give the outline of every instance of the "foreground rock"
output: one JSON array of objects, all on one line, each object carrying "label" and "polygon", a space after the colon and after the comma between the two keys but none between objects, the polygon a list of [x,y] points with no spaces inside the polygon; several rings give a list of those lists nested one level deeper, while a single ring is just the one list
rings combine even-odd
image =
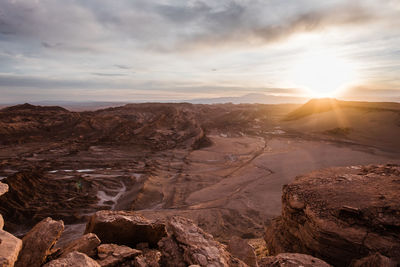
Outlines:
[{"label": "foreground rock", "polygon": [[142,254],[142,252],[138,250],[125,246],[121,246],[113,244],[104,244],[97,247],[98,254],[98,258],[99,258],[98,262],[100,266],[105,267],[121,266],[126,265],[124,266],[129,266],[133,265],[135,257]]},{"label": "foreground rock", "polygon": [[0,230],[0,266],[4,267],[13,266],[18,257],[18,255],[22,247],[22,241],[9,233],[3,230]]},{"label": "foreground rock", "polygon": [[247,266],[246,264],[231,255],[219,242],[215,241],[211,235],[205,232],[188,219],[180,217],[172,217],[168,224],[168,230],[170,237],[162,240],[159,244],[160,249],[163,255],[163,263],[167,266],[186,266],[190,265],[211,266]]},{"label": "foreground rock", "polygon": [[281,267],[279,266],[286,267],[329,267],[332,266],[323,261],[314,257],[308,255],[295,253],[282,253],[275,256],[267,257],[262,259],[259,264],[260,267]]},{"label": "foreground rock", "polygon": [[20,267],[24,267],[28,266],[32,267],[41,266],[45,261],[47,256],[51,254],[50,250],[53,246],[60,236],[64,228],[64,223],[61,221],[55,221],[50,218],[46,218],[40,222],[35,226],[26,234],[22,240],[23,246],[15,266]]},{"label": "foreground rock", "polygon": [[378,252],[396,262],[400,262],[400,204],[399,200],[400,188],[400,167],[396,165],[381,165],[375,166],[340,168],[335,168],[318,171],[299,177],[292,183],[283,188],[282,205],[282,216],[273,221],[266,231],[265,239],[270,252],[274,253],[291,252],[310,254],[322,259],[336,266],[347,266],[351,261],[365,257],[372,252]]},{"label": "foreground rock", "polygon": [[71,266],[71,267],[75,266],[96,267],[100,267],[100,266],[97,262],[86,255],[82,253],[78,252],[75,251],[68,254],[64,257],[54,260],[44,265],[44,267],[64,267]]},{"label": "foreground rock", "polygon": [[100,240],[95,234],[91,233],[89,233],[71,242],[64,247],[62,251],[61,257],[64,256],[69,253],[75,251],[80,252],[92,257],[96,255],[98,253],[97,252],[96,248],[100,245],[101,241]]},{"label": "foreground rock", "polygon": [[99,211],[92,216],[86,227],[85,233],[95,233],[103,243],[112,243],[134,247],[139,243],[147,242],[150,246],[155,247],[160,239],[166,235],[165,225],[157,222],[148,220],[143,217],[132,212],[118,211]]}]

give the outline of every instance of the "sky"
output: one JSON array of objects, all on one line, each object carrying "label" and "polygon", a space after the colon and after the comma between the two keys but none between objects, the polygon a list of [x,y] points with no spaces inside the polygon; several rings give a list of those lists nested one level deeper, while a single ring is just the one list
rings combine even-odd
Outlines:
[{"label": "sky", "polygon": [[379,101],[400,101],[400,0],[217,0],[28,0],[1,0],[0,5],[0,103],[40,101],[153,101],[185,100],[199,98],[232,97],[253,93],[260,93],[268,95],[309,97],[320,96],[333,96],[345,99]]}]

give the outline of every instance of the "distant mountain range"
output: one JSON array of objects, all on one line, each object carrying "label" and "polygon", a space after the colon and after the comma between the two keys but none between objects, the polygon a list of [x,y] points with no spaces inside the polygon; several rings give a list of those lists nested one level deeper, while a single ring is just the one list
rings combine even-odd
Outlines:
[{"label": "distant mountain range", "polygon": [[206,104],[229,103],[238,104],[245,103],[273,104],[294,103],[299,104],[304,103],[310,99],[307,98],[287,96],[282,96],[268,95],[257,93],[252,93],[241,96],[237,97],[229,97],[209,98],[205,98],[193,99],[185,101],[190,103],[197,104]]},{"label": "distant mountain range", "polygon": [[[130,101],[124,102],[120,101],[116,102],[108,101],[84,101],[80,102],[76,101],[33,101],[29,103],[36,105],[49,106],[60,106],[70,110],[76,111],[93,110],[101,109],[120,106],[130,103],[158,102],[175,103],[180,103],[185,102],[195,104],[221,104],[225,103],[242,104],[251,104],[255,103],[264,104],[281,104],[288,103],[301,104],[306,102],[310,99],[301,97],[283,96],[268,95],[257,93],[252,93],[241,96],[235,97],[202,98],[183,100],[157,101]],[[0,104],[0,108],[8,106],[16,105],[22,103],[11,103],[7,104]]]}]

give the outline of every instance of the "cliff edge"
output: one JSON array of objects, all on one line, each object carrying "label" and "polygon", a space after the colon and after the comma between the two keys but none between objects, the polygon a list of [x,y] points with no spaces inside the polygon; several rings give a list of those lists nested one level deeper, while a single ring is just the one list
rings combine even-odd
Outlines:
[{"label": "cliff edge", "polygon": [[399,264],[400,258],[400,165],[370,165],[333,168],[317,171],[298,177],[291,184],[284,186],[282,198],[282,215],[271,222],[266,231],[265,238],[270,253],[292,252],[309,254],[322,259],[335,266],[347,266],[362,258],[377,253]]}]

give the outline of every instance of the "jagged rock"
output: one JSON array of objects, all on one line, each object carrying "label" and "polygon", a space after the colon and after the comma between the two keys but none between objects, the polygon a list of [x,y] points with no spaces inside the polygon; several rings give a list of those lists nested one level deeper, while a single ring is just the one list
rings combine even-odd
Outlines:
[{"label": "jagged rock", "polygon": [[8,191],[8,185],[4,183],[0,182],[0,196],[4,194]]},{"label": "jagged rock", "polygon": [[76,251],[83,253],[91,257],[95,256],[97,253],[96,248],[100,245],[101,241],[100,240],[95,234],[91,233],[89,233],[75,240],[74,240],[65,246],[62,250],[62,252],[61,257],[71,252]]},{"label": "jagged rock", "polygon": [[388,258],[378,253],[376,253],[355,261],[351,264],[351,267],[377,267],[375,266],[384,267],[394,267],[398,266],[395,262]]},{"label": "jagged rock", "polygon": [[257,258],[254,250],[252,246],[249,245],[246,241],[239,237],[235,236],[233,236],[230,240],[228,244],[227,250],[234,256],[241,260],[247,264],[252,267],[257,266]]},{"label": "jagged rock", "polygon": [[260,260],[259,265],[261,267],[316,267],[330,267],[331,265],[317,258],[313,257],[309,255],[294,253],[282,253],[275,256],[266,257]]},{"label": "jagged rock", "polygon": [[[247,266],[246,264],[232,256],[225,248],[223,245],[213,239],[212,235],[205,232],[197,226],[190,220],[185,218],[173,216],[168,223],[168,230],[176,241],[178,246],[182,249],[184,262],[188,265],[197,264],[201,266]],[[164,253],[164,247],[161,247],[162,253]]]},{"label": "jagged rock", "polygon": [[133,249],[126,246],[122,246],[114,244],[103,244],[97,247],[99,260],[98,261],[99,265],[103,267],[124,266],[131,266],[135,257],[143,253],[139,250]]},{"label": "jagged rock", "polygon": [[0,230],[2,230],[4,226],[4,220],[1,214],[0,215]]},{"label": "jagged rock", "polygon": [[18,255],[22,247],[22,241],[9,233],[3,230],[0,230],[0,266],[4,267],[13,266],[18,257]]},{"label": "jagged rock", "polygon": [[85,233],[95,233],[103,243],[112,243],[134,247],[139,243],[147,242],[152,247],[156,247],[158,241],[166,235],[165,225],[157,222],[148,220],[143,217],[132,212],[120,211],[97,211],[91,218],[86,227]]},{"label": "jagged rock", "polygon": [[366,256],[372,252],[378,252],[398,262],[400,261],[400,204],[399,200],[400,184],[400,167],[396,165],[384,165],[374,166],[370,165],[360,168],[345,167],[328,169],[315,172],[299,177],[293,182],[283,188],[282,205],[282,216],[273,221],[267,229],[265,239],[270,253],[295,252],[309,254],[322,259],[336,266],[346,266],[354,259],[358,259]]},{"label": "jagged rock", "polygon": [[64,224],[63,221],[56,221],[49,218],[45,218],[31,229],[22,239],[23,246],[17,261],[15,265],[17,267],[24,267],[28,266],[32,267],[41,266],[45,261],[47,256],[51,254],[50,250],[56,242],[60,236],[64,228]]},{"label": "jagged rock", "polygon": [[97,262],[86,255],[86,254],[75,251],[69,253],[63,257],[52,261],[42,266],[45,267],[100,267],[100,266]]}]

